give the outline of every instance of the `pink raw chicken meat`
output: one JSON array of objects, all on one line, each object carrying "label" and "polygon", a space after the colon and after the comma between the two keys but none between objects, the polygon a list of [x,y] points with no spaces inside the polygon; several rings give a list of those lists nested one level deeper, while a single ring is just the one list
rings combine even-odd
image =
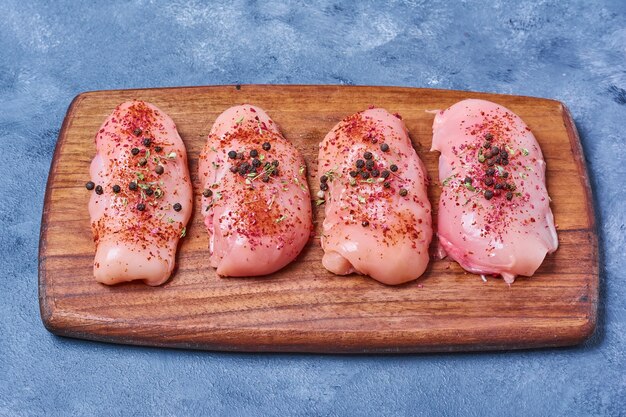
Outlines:
[{"label": "pink raw chicken meat", "polygon": [[345,118],[330,131],[320,145],[319,156],[319,179],[321,189],[328,188],[325,194],[325,217],[321,242],[325,252],[322,262],[326,269],[338,275],[346,275],[354,272],[367,275],[385,284],[394,285],[417,279],[425,270],[429,261],[428,247],[432,236],[431,209],[427,194],[427,180],[425,168],[412,146],[407,130],[400,116],[392,115],[383,109],[373,108]]},{"label": "pink raw chicken meat", "polygon": [[534,136],[524,122],[510,110],[489,101],[469,99],[457,103],[437,114],[434,121],[432,149],[441,152],[439,163],[439,176],[442,186],[438,215],[438,233],[441,250],[460,264],[463,268],[472,273],[501,275],[507,283],[512,283],[517,275],[532,276],[543,261],[547,253],[553,253],[559,246],[545,181],[545,164],[541,150]]},{"label": "pink raw chicken meat", "polygon": [[306,178],[306,168],[303,158],[295,147],[282,136],[277,126],[262,109],[247,104],[229,108],[216,119],[199,160],[199,177],[203,187],[202,211],[209,236],[210,262],[220,276],[256,276],[270,274],[284,267],[298,255],[310,238],[312,227],[312,216],[310,196]]},{"label": "pink raw chicken meat", "polygon": [[91,179],[97,186],[89,201],[89,209],[96,250],[94,265],[94,274],[97,281],[106,284],[114,284],[127,281],[142,280],[149,285],[160,285],[169,278],[174,268],[177,244],[184,231],[192,210],[192,189],[187,164],[186,150],[172,119],[154,105],[141,101],[130,101],[119,105],[106,120],[96,136],[96,154],[90,166]]}]

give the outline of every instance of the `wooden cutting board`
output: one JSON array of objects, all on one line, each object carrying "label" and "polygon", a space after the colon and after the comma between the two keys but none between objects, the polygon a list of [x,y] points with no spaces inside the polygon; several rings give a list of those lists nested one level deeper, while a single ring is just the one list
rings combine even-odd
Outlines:
[{"label": "wooden cutting board", "polygon": [[[389,87],[304,86],[247,85],[87,92],[76,97],[70,106],[59,136],[49,175],[41,227],[39,262],[39,297],[42,319],[47,329],[59,335],[126,344],[241,351],[366,352],[405,352],[501,349],[573,345],[585,340],[595,331],[598,296],[598,264],[597,237],[589,182],[575,126],[566,107],[558,101],[527,97],[440,90]],[[549,255],[533,278],[519,277],[511,287],[495,277],[483,282],[479,276],[466,273],[452,260],[433,260],[425,274],[417,281],[393,288],[361,276],[337,277],[322,268],[319,232],[324,215],[322,206],[314,210],[316,234],[293,264],[270,276],[259,278],[218,278],[208,262],[208,240],[199,208],[201,188],[197,176],[198,155],[214,120],[225,108],[245,102],[263,107],[304,156],[308,163],[312,196],[319,190],[314,178],[318,143],[341,118],[375,104],[402,115],[419,156],[425,161],[430,176],[436,180],[438,153],[430,152],[433,110],[445,108],[464,98],[482,98],[502,104],[521,116],[534,132],[547,161],[547,182],[559,235],[559,250]],[[87,207],[89,196],[83,185],[89,180],[89,164],[95,153],[94,137],[102,122],[120,102],[139,98],[153,103],[172,116],[187,147],[197,206],[178,251],[176,272],[165,285],[154,288],[136,282],[110,287],[96,283],[91,275],[94,250]],[[440,187],[434,180],[429,191],[435,217]]]}]

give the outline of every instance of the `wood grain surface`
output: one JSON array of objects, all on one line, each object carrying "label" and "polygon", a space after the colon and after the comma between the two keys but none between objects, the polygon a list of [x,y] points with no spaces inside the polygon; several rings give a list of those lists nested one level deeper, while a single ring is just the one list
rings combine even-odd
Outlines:
[{"label": "wood grain surface", "polygon": [[[598,294],[598,266],[597,237],[590,189],[580,144],[573,121],[563,103],[547,99],[468,92],[392,87],[300,86],[246,85],[87,92],[77,96],[70,106],[61,130],[49,174],[41,227],[39,262],[39,297],[42,319],[47,329],[59,335],[127,344],[241,351],[360,352],[405,352],[506,349],[570,345],[583,342],[595,329]],[[197,176],[198,156],[214,120],[225,108],[245,102],[263,107],[304,156],[308,164],[312,196],[319,190],[314,179],[318,144],[339,119],[375,104],[402,115],[419,156],[424,160],[431,178],[436,181],[438,153],[430,152],[433,115],[429,110],[442,109],[464,98],[481,98],[500,103],[520,115],[533,131],[543,151],[547,164],[547,182],[559,235],[559,251],[548,256],[533,278],[520,277],[510,287],[497,277],[483,282],[479,276],[466,273],[452,260],[433,260],[424,275],[415,282],[392,288],[362,276],[337,277],[322,268],[319,235],[324,207],[314,210],[315,234],[296,261],[272,276],[257,278],[218,278],[208,262],[208,238],[199,209],[201,188]],[[154,103],[173,118],[187,147],[194,186],[196,209],[178,250],[177,269],[170,280],[158,288],[134,282],[110,287],[96,283],[92,275],[94,248],[87,205],[90,193],[83,186],[89,179],[89,164],[95,153],[94,137],[102,122],[120,102],[136,98]],[[439,184],[434,180],[429,189],[435,223]]]}]

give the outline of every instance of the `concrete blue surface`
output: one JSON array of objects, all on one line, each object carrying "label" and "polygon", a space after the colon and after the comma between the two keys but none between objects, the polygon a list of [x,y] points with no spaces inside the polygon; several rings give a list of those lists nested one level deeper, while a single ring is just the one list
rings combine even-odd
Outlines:
[{"label": "concrete blue surface", "polygon": [[[133,416],[138,415],[290,415],[524,416],[626,416],[625,202],[626,154],[626,1],[617,0],[454,2],[394,1],[383,7],[371,2],[325,1],[319,2],[239,1],[208,5],[198,2],[136,0],[91,2],[18,0],[0,0],[0,139],[3,171],[0,180],[0,416],[89,415]],[[78,92],[99,89],[219,84],[228,83],[309,83],[394,85],[476,90],[547,97],[564,101],[570,108],[580,132],[595,193],[602,255],[600,319],[597,334],[585,345],[573,348],[490,353],[383,356],[331,356],[284,354],[236,354],[155,349],[103,344],[55,337],[42,328],[37,304],[37,245],[45,183],[58,132],[68,104]]]}]

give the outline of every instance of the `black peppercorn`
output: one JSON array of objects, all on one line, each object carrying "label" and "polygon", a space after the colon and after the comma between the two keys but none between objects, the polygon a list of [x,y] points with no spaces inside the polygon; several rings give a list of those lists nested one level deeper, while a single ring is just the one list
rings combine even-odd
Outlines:
[{"label": "black peppercorn", "polygon": [[356,162],[356,167],[359,168],[363,168],[365,165],[365,161],[361,159],[358,159]]},{"label": "black peppercorn", "polygon": [[508,159],[509,155],[507,151],[505,150],[501,150],[500,153],[500,157],[503,159]]},{"label": "black peppercorn", "polygon": [[129,183],[129,189],[133,191],[137,190],[138,187],[136,181],[135,183],[134,181]]},{"label": "black peppercorn", "polygon": [[204,197],[208,197],[207,198],[212,196],[213,194],[212,190],[208,189],[203,190],[203,193],[202,193]]},{"label": "black peppercorn", "polygon": [[493,139],[493,135],[490,133],[486,133],[484,137],[486,139],[484,140],[491,141]]},{"label": "black peppercorn", "polygon": [[152,196],[154,194],[154,190],[152,188],[149,188],[145,189],[145,194],[148,196]]},{"label": "black peppercorn", "polygon": [[228,152],[228,157],[231,159],[236,159],[237,156],[237,152],[233,150],[232,150]]},{"label": "black peppercorn", "polygon": [[265,183],[269,182],[270,178],[269,175],[265,174],[264,176],[263,174],[262,181]]},{"label": "black peppercorn", "polygon": [[390,188],[390,183],[388,182],[384,182],[383,184],[384,188]]},{"label": "black peppercorn", "polygon": [[398,169],[397,165],[393,164],[390,166],[390,170],[393,172],[396,172]]},{"label": "black peppercorn", "polygon": [[252,166],[257,167],[259,167],[261,165],[261,161],[258,159],[256,158],[252,160]]},{"label": "black peppercorn", "polygon": [[273,162],[272,160],[272,165],[275,167],[279,166],[279,162],[278,160],[274,160]]},{"label": "black peppercorn", "polygon": [[494,184],[494,180],[493,177],[485,177],[484,182],[485,185],[490,186]]},{"label": "black peppercorn", "polygon": [[471,177],[467,176],[466,176],[464,180],[464,183],[469,184],[471,185],[473,181]]},{"label": "black peppercorn", "polygon": [[101,185],[97,185],[95,188],[95,190],[96,194],[101,195],[103,194],[103,189]]},{"label": "black peppercorn", "polygon": [[403,188],[402,187],[399,191],[400,196],[407,196],[408,192],[409,191]]},{"label": "black peppercorn", "polygon": [[94,182],[90,181],[88,181],[85,185],[86,189],[91,191],[92,190],[96,187],[95,186]]},{"label": "black peppercorn", "polygon": [[238,172],[238,167],[234,165],[232,166],[231,166],[229,170],[231,171],[229,172],[236,173]]},{"label": "black peppercorn", "polygon": [[325,191],[329,190],[327,189],[329,188],[327,183],[321,183],[320,186],[320,190]]},{"label": "black peppercorn", "polygon": [[509,190],[506,194],[506,199],[510,201],[511,201],[513,197],[513,193],[510,191]]},{"label": "black peppercorn", "polygon": [[486,171],[486,175],[491,176],[493,176],[495,173],[495,169],[493,168],[488,168]]},{"label": "black peppercorn", "polygon": [[258,151],[255,149],[254,149],[250,151],[250,157],[255,158],[258,156]]},{"label": "black peppercorn", "polygon": [[384,143],[380,145],[380,149],[384,152],[390,151],[388,150],[390,149],[388,144]]},{"label": "black peppercorn", "polygon": [[488,166],[491,166],[495,165],[495,160],[491,158],[486,160]]},{"label": "black peppercorn", "polygon": [[373,158],[373,154],[371,152],[367,151],[363,154],[363,158],[367,160],[371,160]]},{"label": "black peppercorn", "polygon": [[383,170],[381,173],[381,177],[384,179],[386,179],[390,176],[390,172],[386,170]]},{"label": "black peppercorn", "polygon": [[506,166],[510,163],[509,162],[508,159],[502,159],[501,161],[501,165]]},{"label": "black peppercorn", "polygon": [[380,174],[379,170],[373,169],[371,172],[372,177],[378,177]]},{"label": "black peppercorn", "polygon": [[362,226],[364,227],[368,227],[369,225],[369,221],[366,220],[362,222]]},{"label": "black peppercorn", "polygon": [[492,157],[498,155],[500,153],[500,149],[496,146],[495,146],[491,148],[491,155]]},{"label": "black peppercorn", "polygon": [[374,161],[372,160],[367,160],[365,164],[366,169],[370,171],[373,170],[374,166]]},{"label": "black peppercorn", "polygon": [[138,162],[139,166],[145,166],[147,163],[147,159],[145,158],[140,158]]},{"label": "black peppercorn", "polygon": [[141,203],[138,203],[136,207],[138,211],[144,211],[146,207],[145,204]]},{"label": "black peppercorn", "polygon": [[138,153],[140,152],[139,148],[132,148],[131,150],[131,154],[134,155],[140,154]]},{"label": "black peppercorn", "polygon": [[178,212],[182,210],[182,207],[180,203],[175,203],[173,206],[174,211]]},{"label": "black peppercorn", "polygon": [[142,129],[138,128],[136,128],[133,132],[134,135],[136,136],[140,136],[142,132]]},{"label": "black peppercorn", "polygon": [[116,194],[120,192],[121,191],[121,187],[120,186],[116,184],[117,185],[113,185],[112,189],[115,194],[116,192]]},{"label": "black peppercorn", "polygon": [[491,146],[490,142],[484,142],[483,146],[485,149],[489,149]]},{"label": "black peppercorn", "polygon": [[492,190],[486,190],[484,193],[484,195],[485,199],[489,200],[493,198],[494,194]]},{"label": "black peppercorn", "polygon": [[322,183],[326,183],[328,181],[328,177],[326,175],[322,175],[320,178],[320,182]]},{"label": "black peppercorn", "polygon": [[150,146],[152,142],[150,138],[144,138],[142,143],[143,143],[144,146],[148,147]]},{"label": "black peppercorn", "polygon": [[163,174],[164,172],[164,167],[161,165],[157,165],[155,169],[155,172],[159,175]]},{"label": "black peppercorn", "polygon": [[353,170],[349,172],[349,175],[354,178],[357,177],[358,173],[358,172]]},{"label": "black peppercorn", "polygon": [[155,146],[154,151],[158,153],[162,151],[162,147],[160,146]]},{"label": "black peppercorn", "polygon": [[268,142],[266,142],[262,144],[262,149],[266,151],[269,151],[271,148],[271,144]]},{"label": "black peppercorn", "polygon": [[367,171],[362,171],[361,173],[361,177],[364,179],[368,179],[370,177],[370,173]]},{"label": "black peppercorn", "polygon": [[502,173],[502,177],[504,178],[508,178],[509,177],[509,173],[505,171],[505,172]]}]

